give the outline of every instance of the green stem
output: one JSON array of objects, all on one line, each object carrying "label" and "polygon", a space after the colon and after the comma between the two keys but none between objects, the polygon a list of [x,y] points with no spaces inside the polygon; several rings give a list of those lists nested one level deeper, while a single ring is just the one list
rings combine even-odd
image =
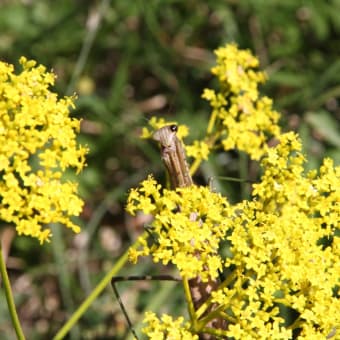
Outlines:
[{"label": "green stem", "polygon": [[190,175],[193,175],[198,169],[202,161],[202,159],[201,158],[197,158],[193,163],[190,168]]},{"label": "green stem", "polygon": [[[105,275],[92,292],[73,314],[63,327],[62,327],[54,337],[53,340],[59,340],[64,338],[64,337],[87,310],[93,302],[101,293],[107,286],[110,282],[113,276],[117,274],[127,261],[128,259],[128,255],[129,251],[126,251],[107,274]],[[141,244],[137,241],[129,248],[136,248]],[[145,238],[147,234],[145,231],[141,237]]]},{"label": "green stem", "polygon": [[[217,132],[212,138],[206,137],[203,141],[208,145],[210,150],[214,147],[217,139],[218,139],[220,135],[221,134]],[[190,173],[191,177],[194,173],[195,174],[203,160],[202,158],[196,158],[193,163],[190,167]]]},{"label": "green stem", "polygon": [[71,95],[74,90],[75,85],[79,79],[85,67],[87,60],[96,37],[102,20],[108,9],[110,4],[110,0],[102,0],[97,9],[92,11],[90,15],[91,24],[87,24],[87,30],[79,56],[72,75],[71,80],[66,91],[66,94]]},{"label": "green stem", "polygon": [[188,279],[185,277],[183,277],[183,284],[185,296],[187,302],[189,315],[193,326],[193,329],[196,330],[197,324],[197,320],[196,313],[192,299]]},{"label": "green stem", "polygon": [[13,297],[9,279],[4,259],[1,246],[1,241],[0,243],[0,270],[4,288],[8,307],[12,322],[14,328],[17,336],[17,339],[22,340],[26,339],[25,338],[24,333],[23,333],[17,313]]},{"label": "green stem", "polygon": [[207,135],[210,135],[212,133],[213,127],[214,127],[217,116],[217,111],[215,110],[213,110],[210,117],[207,129]]}]

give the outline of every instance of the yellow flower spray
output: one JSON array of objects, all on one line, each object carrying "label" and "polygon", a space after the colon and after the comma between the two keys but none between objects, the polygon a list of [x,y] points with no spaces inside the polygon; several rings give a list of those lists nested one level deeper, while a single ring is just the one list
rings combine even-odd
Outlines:
[{"label": "yellow flower spray", "polygon": [[23,57],[19,60],[24,70],[19,74],[14,74],[14,66],[0,62],[0,199],[0,220],[15,225],[19,235],[27,235],[37,238],[42,243],[49,240],[51,233],[48,223],[61,223],[77,232],[81,229],[70,220],[70,216],[77,216],[81,212],[83,203],[77,194],[77,184],[68,180],[63,179],[63,173],[72,166],[78,173],[83,168],[87,149],[77,144],[76,136],[79,131],[80,121],[69,117],[69,109],[73,107],[74,98],[70,97],[58,99],[57,94],[50,91],[49,87],[54,84],[55,75],[47,72],[44,66],[36,66],[35,61],[28,61]]},{"label": "yellow flower spray", "polygon": [[[340,277],[340,241],[339,237],[340,209],[340,167],[334,167],[330,159],[325,159],[319,170],[305,174],[303,168],[305,161],[298,136],[292,132],[281,134],[278,124],[279,114],[272,109],[272,100],[259,96],[258,85],[266,79],[264,73],[257,70],[258,60],[248,51],[239,50],[236,45],[231,44],[216,50],[217,64],[212,70],[220,85],[219,92],[207,88],[202,96],[210,102],[212,111],[205,138],[186,147],[188,155],[194,158],[193,173],[213,149],[220,148],[226,150],[237,149],[247,153],[253,160],[259,160],[263,175],[258,183],[254,184],[250,199],[233,205],[224,197],[204,187],[194,186],[173,190],[164,189],[150,176],[136,189],[131,189],[126,209],[132,214],[141,211],[154,216],[151,230],[153,242],[147,242],[143,236],[139,241],[141,246],[130,251],[130,259],[136,262],[140,256],[151,255],[154,262],[171,263],[176,266],[180,275],[187,279],[194,278],[199,274],[204,280],[217,278],[219,269],[228,273],[217,291],[212,292],[211,297],[194,315],[189,314],[187,323],[182,317],[175,321],[169,316],[164,315],[159,318],[153,313],[147,313],[145,319],[147,325],[144,330],[150,339],[177,339],[195,339],[203,331],[217,337],[236,339],[321,339],[333,337],[340,325],[340,301],[339,297]],[[226,330],[204,329],[210,318],[203,313],[209,303],[219,305],[214,317],[224,318],[228,326]],[[290,324],[280,312],[283,307],[294,312],[295,318]],[[217,253],[221,242],[229,244],[229,255],[223,257]],[[153,130],[168,123],[153,118],[150,123]],[[269,147],[268,140],[274,137],[279,143],[274,147]],[[179,126],[183,137],[187,134],[187,127]],[[149,137],[151,132],[145,128],[142,136]],[[198,217],[194,220],[190,217],[193,212]],[[175,330],[171,325],[174,321],[177,325]]]},{"label": "yellow flower spray", "polygon": [[[14,66],[0,61],[0,218],[2,222],[15,226],[18,234],[36,238],[42,243],[50,240],[52,235],[48,224],[55,223],[60,223],[78,233],[81,229],[71,220],[71,216],[78,216],[82,210],[83,202],[79,197],[77,191],[77,183],[65,178],[64,173],[70,168],[74,168],[78,174],[84,166],[87,148],[79,145],[75,139],[80,127],[80,121],[69,117],[69,110],[74,107],[74,98],[68,97],[58,99],[57,94],[48,89],[54,84],[55,75],[46,71],[45,67],[23,57],[19,60],[23,70],[18,74],[14,74]],[[0,269],[9,308],[15,330],[19,339],[25,339],[16,313],[5,264],[0,246]]]}]

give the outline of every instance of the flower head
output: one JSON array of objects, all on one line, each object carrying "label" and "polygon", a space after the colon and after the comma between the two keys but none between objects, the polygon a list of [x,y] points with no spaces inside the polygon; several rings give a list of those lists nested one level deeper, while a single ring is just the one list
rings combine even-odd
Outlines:
[{"label": "flower head", "polygon": [[189,330],[190,325],[188,322],[184,322],[184,318],[180,317],[174,320],[171,316],[165,314],[164,313],[160,319],[152,312],[146,312],[144,323],[148,324],[142,329],[143,333],[147,334],[149,339],[156,340],[164,340],[168,339],[177,340],[198,340],[198,336],[193,334]]},{"label": "flower head", "polygon": [[[222,145],[225,150],[238,149],[249,154],[252,159],[258,160],[266,153],[268,138],[279,135],[280,129],[277,124],[280,114],[272,109],[272,100],[267,97],[260,97],[258,86],[266,80],[266,75],[262,72],[257,70],[259,63],[258,59],[252,55],[250,51],[238,49],[235,44],[229,44],[214,51],[217,57],[217,65],[212,68],[212,74],[216,76],[220,84],[220,88],[218,92],[211,89],[205,89],[202,96],[205,99],[209,102],[212,108],[212,113],[210,121],[216,125],[216,129],[215,134],[221,134],[222,138]],[[213,130],[213,125],[209,124],[208,130]],[[216,123],[221,121],[221,125]]]},{"label": "flower head", "polygon": [[[151,253],[155,262],[162,261],[164,265],[170,262],[176,265],[182,275],[188,278],[193,278],[200,274],[203,280],[219,275],[217,270],[222,268],[223,262],[217,252],[221,240],[229,227],[228,223],[228,201],[219,194],[212,192],[205,187],[192,186],[188,188],[180,188],[175,191],[163,189],[149,176],[149,180],[143,181],[139,189],[133,189],[129,195],[127,209],[130,213],[134,213],[136,209],[141,210],[146,213],[151,213],[154,217],[152,229],[156,242],[146,253]],[[145,242],[143,249],[139,250],[141,256],[145,254],[148,246]],[[137,258],[135,251],[132,258]],[[146,194],[145,187],[149,187]]]},{"label": "flower head", "polygon": [[80,121],[69,117],[69,109],[74,107],[74,98],[66,97],[59,99],[56,94],[49,90],[50,86],[54,84],[55,75],[47,72],[44,66],[36,66],[36,62],[22,57],[20,63],[23,69],[21,73],[15,75],[13,66],[0,61],[0,195],[1,199],[0,208],[0,219],[15,225],[19,235],[23,234],[38,238],[42,243],[50,238],[51,233],[47,225],[51,223],[61,223],[79,233],[79,227],[70,220],[70,215],[79,215],[82,208],[82,201],[77,194],[77,184],[69,180],[63,179],[63,175],[68,168],[73,167],[79,173],[84,165],[87,148],[78,145],[75,139],[80,127]]}]

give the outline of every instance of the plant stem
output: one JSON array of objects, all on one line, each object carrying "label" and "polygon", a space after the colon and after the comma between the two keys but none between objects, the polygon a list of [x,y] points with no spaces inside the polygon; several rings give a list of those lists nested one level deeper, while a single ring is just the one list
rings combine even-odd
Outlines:
[{"label": "plant stem", "polygon": [[[240,156],[239,160],[239,164],[240,178],[245,179],[243,178],[248,178],[248,157],[244,152],[240,152],[239,154]],[[249,199],[250,195],[250,191],[249,184],[246,182],[241,182],[241,194],[242,199]]]},{"label": "plant stem", "polygon": [[90,12],[90,13],[86,27],[87,29],[83,43],[82,47],[72,74],[71,80],[67,88],[66,93],[67,95],[71,95],[74,91],[75,85],[79,79],[84,69],[92,47],[98,32],[101,23],[103,18],[109,7],[109,0],[102,0],[98,7]]},{"label": "plant stem", "polygon": [[193,175],[198,169],[202,161],[202,159],[201,158],[197,158],[193,163],[190,168],[190,175]]},{"label": "plant stem", "polygon": [[[128,258],[128,251],[126,251],[105,276],[100,281],[92,292],[73,314],[62,328],[58,332],[54,337],[53,340],[60,340],[64,338],[64,337],[87,310],[94,301],[102,292],[107,286],[110,282],[113,276],[117,274],[117,273],[123,266],[127,262]],[[136,248],[141,244],[137,241],[129,248]],[[141,237],[145,238],[147,234],[145,231]]]},{"label": "plant stem", "polygon": [[207,129],[207,135],[210,135],[211,134],[216,121],[217,115],[217,114],[216,110],[213,110],[210,117]]},{"label": "plant stem", "polygon": [[0,243],[0,270],[4,288],[8,307],[12,322],[14,328],[17,336],[17,339],[21,340],[25,340],[25,337],[20,324],[15,305],[12,292],[8,275],[2,251],[1,242]]},{"label": "plant stem", "polygon": [[195,329],[197,325],[197,320],[196,313],[192,299],[189,283],[187,278],[185,277],[183,277],[183,284],[185,296],[187,302],[188,308],[188,312],[193,325],[194,330]]}]

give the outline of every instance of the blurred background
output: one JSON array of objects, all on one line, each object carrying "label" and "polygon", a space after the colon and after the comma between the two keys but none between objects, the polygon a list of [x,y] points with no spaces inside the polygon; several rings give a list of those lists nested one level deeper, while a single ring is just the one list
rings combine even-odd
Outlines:
[{"label": "blurred background", "polygon": [[[54,228],[52,242],[41,247],[36,240],[15,236],[11,230],[3,229],[4,248],[9,252],[8,265],[21,321],[28,339],[50,339],[64,323],[121,255],[143,230],[143,224],[150,222],[142,216],[129,217],[124,211],[128,190],[152,172],[159,181],[165,179],[157,145],[139,138],[141,130],[153,115],[187,124],[191,130],[187,142],[204,135],[210,112],[209,106],[201,97],[204,87],[218,88],[209,71],[214,62],[213,50],[229,42],[235,42],[242,48],[249,48],[260,58],[261,66],[269,75],[269,80],[262,88],[262,93],[274,99],[274,107],[282,114],[281,125],[284,130],[294,130],[300,133],[309,162],[307,168],[316,168],[325,156],[333,158],[336,164],[340,164],[340,110],[339,106],[340,84],[340,0],[283,1],[243,0],[169,0],[103,1],[0,0],[0,59],[18,66],[20,56],[31,58],[53,70],[58,76],[54,90],[62,96],[77,93],[78,97],[73,115],[83,120],[79,142],[89,145],[88,166],[79,177],[81,194],[85,201],[84,211],[78,222],[82,227],[82,233],[76,236],[62,228]],[[129,331],[109,286],[80,320],[66,339],[128,339]],[[155,310],[165,312],[171,307],[175,315],[183,310],[181,289],[172,283],[139,282],[119,285],[130,316],[138,329],[141,310]],[[196,180],[203,183],[208,176],[220,175],[238,177],[238,155],[232,152],[228,155],[217,155],[201,168]],[[10,322],[3,292],[0,289],[0,339],[11,339],[15,338]],[[126,265],[122,274],[156,274],[164,269],[153,265],[147,259],[137,266]],[[217,188],[234,201],[239,200],[239,187],[222,181]]]}]

